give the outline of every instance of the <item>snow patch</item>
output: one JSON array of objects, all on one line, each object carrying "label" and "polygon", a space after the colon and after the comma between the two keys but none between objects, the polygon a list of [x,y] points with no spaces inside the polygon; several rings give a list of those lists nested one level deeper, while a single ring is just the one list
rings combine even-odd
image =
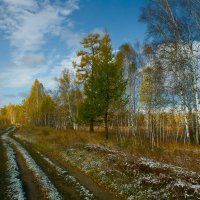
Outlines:
[{"label": "snow patch", "polygon": [[[16,141],[9,137],[10,129],[9,131],[5,133],[2,137],[3,137],[3,139],[12,144],[16,146],[16,147],[24,158],[28,167],[34,174],[38,180],[43,189],[46,193],[47,194],[47,198],[51,200],[61,200],[62,198],[55,187],[54,186],[49,179],[36,163],[26,150]],[[17,200],[19,199],[22,200],[19,197]]]},{"label": "snow patch", "polygon": [[68,171],[64,170],[60,167],[58,166],[54,163],[47,157],[38,151],[37,153],[52,166],[56,169],[58,175],[64,177],[65,180],[69,183],[73,184],[78,192],[79,192],[81,197],[82,197],[86,200],[89,200],[94,198],[94,195],[88,190],[78,182],[78,180],[74,177],[70,175]]},{"label": "snow patch", "polygon": [[21,180],[19,178],[20,175],[18,166],[16,161],[16,157],[14,152],[10,145],[4,141],[3,140],[3,144],[6,150],[7,157],[8,159],[7,163],[10,186],[9,184],[7,193],[9,198],[15,200],[25,200],[25,194],[24,194]]}]

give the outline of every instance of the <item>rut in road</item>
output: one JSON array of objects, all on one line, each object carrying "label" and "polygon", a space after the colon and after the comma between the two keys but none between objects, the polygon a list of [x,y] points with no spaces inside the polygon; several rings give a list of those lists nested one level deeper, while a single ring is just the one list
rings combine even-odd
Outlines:
[{"label": "rut in road", "polygon": [[42,192],[38,183],[38,182],[34,176],[33,172],[27,167],[25,159],[22,156],[15,148],[16,152],[16,159],[19,166],[20,173],[20,177],[22,181],[23,185],[23,188],[25,192],[26,198],[29,200],[44,200],[45,198],[45,197]]},{"label": "rut in road", "polygon": [[38,181],[42,187],[43,191],[45,191],[46,194],[48,199],[57,200],[63,199],[55,187],[51,182],[44,172],[41,169],[36,163],[32,157],[29,154],[19,143],[14,140],[10,138],[11,143],[15,145],[15,146],[21,154],[26,161],[26,163],[28,167],[34,174],[37,178]]},{"label": "rut in road", "polygon": [[[37,158],[36,161],[29,152],[18,142],[14,139],[10,137],[9,138],[9,133],[4,134],[4,139],[11,145],[13,145],[16,152],[16,158],[21,170],[21,178],[24,184],[24,188],[26,192],[25,196],[29,199],[33,200],[36,199],[47,199],[47,198],[43,198],[43,196],[41,192],[37,186],[38,184],[34,183],[35,179],[32,177],[36,176],[37,178],[36,182],[40,182],[44,175],[41,176],[42,172],[42,167],[45,167],[41,165],[40,161],[38,166]],[[59,176],[65,181],[64,185],[63,182],[59,183],[60,184],[62,184],[62,189],[66,192],[68,189],[68,193],[64,195],[59,191],[60,193],[60,197],[58,195],[58,191],[55,196],[55,190],[52,196],[48,195],[48,191],[46,191],[46,187],[42,189],[47,193],[48,199],[52,199],[56,200],[63,199],[71,200],[69,199],[78,200],[85,199],[89,200],[90,199],[94,199],[92,193],[79,183],[77,181],[75,178],[69,175],[66,175],[67,172],[62,170],[56,166],[57,167],[51,165],[53,164],[48,162],[48,165],[50,165],[53,167],[57,174]],[[49,173],[45,173],[46,177],[47,180],[48,174]],[[42,159],[46,162],[47,160],[43,157]],[[57,190],[58,189],[58,183],[56,186]],[[39,167],[40,168],[40,172],[38,172]],[[69,182],[70,186],[66,184]],[[45,169],[48,171],[49,169],[50,168]],[[56,184],[53,181],[54,185]],[[40,184],[42,186],[41,182]],[[49,183],[48,186],[50,185]]]},{"label": "rut in road", "polygon": [[119,199],[108,191],[101,187],[96,184],[92,179],[76,169],[72,169],[73,167],[66,163],[66,165],[58,160],[48,156],[43,152],[39,152],[37,148],[34,147],[30,144],[25,143],[14,137],[10,137],[9,134],[13,129],[11,129],[5,133],[3,137],[6,142],[11,146],[9,147],[14,147],[16,154],[16,160],[19,166],[21,173],[20,177],[23,183],[23,188],[25,191],[24,199],[26,198],[31,200],[38,199],[47,199],[58,200],[62,199],[73,200],[83,200],[81,199],[90,200],[94,199],[107,200],[114,200]]},{"label": "rut in road", "polygon": [[3,141],[3,144],[6,150],[7,157],[8,159],[7,163],[8,171],[8,179],[9,185],[6,192],[6,196],[10,199],[15,200],[24,200],[26,199],[25,194],[23,190],[22,182],[19,177],[20,176],[19,169],[18,165],[16,161],[16,157],[14,152],[10,144],[5,141]]},{"label": "rut in road", "polygon": [[72,182],[76,189],[79,193],[82,198],[80,199],[89,199],[110,200],[121,200],[122,198],[116,196],[112,193],[104,188],[104,187],[100,186],[90,177],[86,175],[75,167],[71,165],[67,161],[67,163],[63,160],[58,158],[58,156],[54,156],[50,153],[49,155],[47,152],[42,151],[42,154],[41,152],[38,148],[32,145],[29,142],[21,141],[20,142],[31,151],[34,151],[36,155],[37,154],[50,165],[54,167],[54,168],[57,172],[62,178],[62,179],[66,181],[65,186],[68,182]]},{"label": "rut in road", "polygon": [[[5,146],[4,147],[3,142],[0,136],[0,196],[2,200],[6,200],[6,193],[8,182],[7,163],[7,158]],[[1,135],[1,131],[0,133]]]},{"label": "rut in road", "polygon": [[93,199],[94,199],[94,195],[87,189],[82,185],[81,185],[77,179],[69,174],[69,172],[57,165],[51,160],[40,152],[38,151],[37,153],[50,165],[56,170],[57,175],[62,177],[66,182],[67,183],[69,183],[73,185],[78,193],[80,194],[80,198],[81,197],[88,200]]},{"label": "rut in road", "polygon": [[[46,194],[46,198],[52,200],[58,200],[63,199],[55,187],[51,182],[44,172],[43,172],[33,159],[25,149],[17,142],[8,136],[9,132],[10,131],[6,132],[2,138],[8,143],[12,145],[14,145],[17,150],[21,155],[24,159],[27,165],[27,166],[33,173],[40,185],[42,189],[45,193]],[[14,192],[17,194],[15,195],[21,195],[19,198],[15,198],[21,200],[25,199],[24,195],[22,196],[22,194],[18,192]],[[17,168],[15,173],[18,174],[15,176],[19,177],[19,169]],[[16,164],[16,158],[13,158],[12,161],[14,160]],[[23,191],[22,188],[21,191]],[[10,155],[8,156],[10,157]],[[10,160],[10,158],[8,159]],[[17,164],[16,165],[17,167]]]}]

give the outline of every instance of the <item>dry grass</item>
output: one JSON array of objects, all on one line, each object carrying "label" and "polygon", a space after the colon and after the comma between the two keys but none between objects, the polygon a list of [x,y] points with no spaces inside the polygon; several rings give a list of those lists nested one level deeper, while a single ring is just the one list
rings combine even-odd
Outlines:
[{"label": "dry grass", "polygon": [[[99,183],[104,184],[111,190],[113,189],[119,192],[122,191],[127,195],[137,195],[139,199],[150,195],[152,198],[153,193],[163,196],[165,192],[171,192],[168,197],[174,196],[179,199],[179,195],[183,197],[186,190],[189,195],[191,192],[186,188],[181,188],[178,186],[174,189],[170,189],[165,186],[174,185],[179,179],[188,182],[191,180],[191,176],[186,173],[187,171],[200,172],[200,147],[195,145],[183,144],[169,142],[161,143],[159,148],[152,149],[148,142],[144,141],[128,136],[124,140],[120,141],[117,139],[115,134],[111,134],[109,140],[105,140],[104,135],[101,131],[91,134],[86,131],[80,131],[76,132],[72,130],[56,130],[51,128],[37,127],[21,127],[17,135],[32,143],[32,145],[49,154],[59,159],[65,159],[73,165],[76,166],[95,179]],[[177,169],[177,168],[173,166],[181,167],[181,175],[172,169]],[[152,168],[148,163],[148,159],[156,165]],[[166,164],[171,164],[172,168],[170,166],[166,168]],[[144,159],[144,163],[140,161],[140,158]],[[155,164],[158,160],[160,164]]]},{"label": "dry grass", "polygon": [[200,166],[199,164],[200,160],[200,146],[188,144],[184,144],[169,142],[164,142],[157,148],[152,149],[147,141],[140,141],[134,138],[129,138],[124,142],[127,142],[127,145],[123,145],[117,141],[114,135],[111,135],[110,140],[105,140],[103,132],[98,132],[92,134],[86,131],[80,131],[76,132],[70,129],[66,130],[57,130],[52,128],[27,126],[20,129],[20,135],[21,135],[36,142],[41,147],[53,151],[62,150],[68,147],[80,144],[100,144],[112,148],[119,149],[129,155],[143,156],[160,161],[166,163],[170,163],[182,167],[186,168],[193,171],[200,172]]},{"label": "dry grass", "polygon": [[200,146],[187,144],[183,144],[172,142],[166,142],[161,144],[159,148],[155,148],[154,150],[149,150],[145,149],[145,146],[137,148],[138,149],[133,149],[132,152],[135,153],[139,154],[141,156],[145,156],[165,163],[169,163],[180,167],[186,168],[191,171],[200,172],[200,164],[199,166],[200,160]]},{"label": "dry grass", "polygon": [[25,127],[21,127],[20,130],[20,135],[30,139],[33,141],[37,141],[37,143],[45,148],[47,148],[52,146],[56,146],[57,148],[62,149],[66,147],[66,146],[70,146],[76,144],[89,144],[87,143],[98,144],[107,145],[113,148],[114,144],[111,139],[109,140],[105,140],[104,135],[101,133],[90,133],[86,131],[80,131],[76,132],[72,130],[68,129],[69,130],[58,130],[51,128],[41,127],[27,126]]},{"label": "dry grass", "polygon": [[99,132],[92,134],[86,131],[80,131],[76,132],[72,130],[57,130],[52,128],[36,127],[30,126],[28,127],[22,127],[20,130],[20,135],[33,142],[36,142],[39,147],[45,150],[53,152],[59,152],[71,147],[76,146],[80,144],[98,144],[102,145],[119,150],[130,156],[145,157],[161,162],[166,163],[185,168],[192,171],[199,172],[200,170],[200,147],[196,145],[183,144],[168,142],[162,143],[159,148],[155,148],[152,150],[148,142],[144,141],[140,141],[136,139],[130,138],[127,139],[127,145],[122,145],[116,140],[115,135],[111,135],[110,140],[105,140],[103,132]]}]

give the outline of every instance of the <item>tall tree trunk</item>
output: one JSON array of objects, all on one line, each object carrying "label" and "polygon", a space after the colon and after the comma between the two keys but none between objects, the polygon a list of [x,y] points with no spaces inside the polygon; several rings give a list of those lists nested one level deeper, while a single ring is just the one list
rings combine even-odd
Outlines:
[{"label": "tall tree trunk", "polygon": [[[190,139],[189,136],[189,124],[187,114],[186,105],[185,101],[185,97],[183,95],[182,90],[181,88],[181,93],[182,103],[181,101],[182,105],[182,109],[184,118],[185,128],[185,134],[187,135],[185,135],[188,141]],[[185,140],[184,138],[184,142],[185,144]]]},{"label": "tall tree trunk", "polygon": [[94,120],[92,118],[90,121],[90,133],[93,133],[94,131]]},{"label": "tall tree trunk", "polygon": [[47,114],[45,112],[45,126],[47,126]]},{"label": "tall tree trunk", "polygon": [[195,120],[195,140],[196,144],[199,144],[199,131],[200,119],[199,106],[199,102],[198,85],[198,59],[197,61],[195,54],[194,56],[194,51],[193,42],[190,42],[190,52],[192,68],[192,85],[194,100],[194,104]]},{"label": "tall tree trunk", "polygon": [[195,125],[196,123],[195,132],[195,136],[196,144],[199,144],[199,123],[200,119],[199,112],[199,99],[198,95],[197,82],[196,78],[193,79],[195,79],[194,82],[193,86],[194,94],[194,103],[195,109],[194,107],[195,113]]},{"label": "tall tree trunk", "polygon": [[108,138],[108,114],[106,111],[104,116],[105,130],[105,136],[107,140]]}]

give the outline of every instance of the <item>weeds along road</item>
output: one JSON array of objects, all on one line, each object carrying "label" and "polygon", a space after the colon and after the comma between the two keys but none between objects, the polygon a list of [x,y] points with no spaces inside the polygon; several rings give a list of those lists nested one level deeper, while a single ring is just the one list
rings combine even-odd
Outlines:
[{"label": "weeds along road", "polygon": [[17,140],[10,136],[15,130],[15,126],[4,130],[1,135],[0,140],[0,155],[1,159],[0,172],[0,189],[1,199],[23,200],[24,199],[36,200],[41,199],[41,200],[46,199],[58,200],[63,199],[107,199],[111,200],[117,198],[107,191],[101,188],[88,177],[72,168],[70,166],[66,167],[57,161],[51,159],[44,154],[28,145]]}]

